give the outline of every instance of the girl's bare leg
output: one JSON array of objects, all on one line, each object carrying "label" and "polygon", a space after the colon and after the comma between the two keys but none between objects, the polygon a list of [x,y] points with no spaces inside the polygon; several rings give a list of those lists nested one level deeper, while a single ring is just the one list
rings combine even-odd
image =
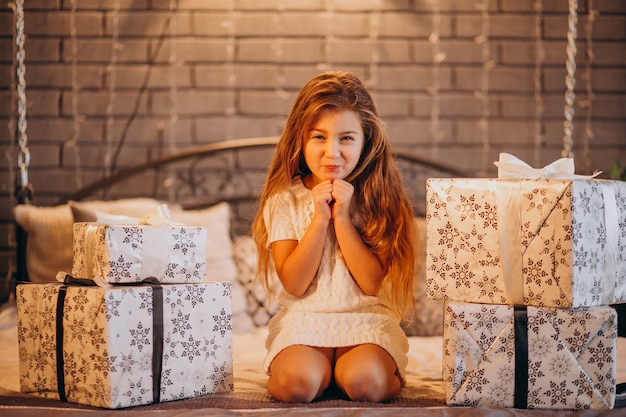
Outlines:
[{"label": "girl's bare leg", "polygon": [[337,349],[334,375],[337,384],[353,401],[362,401],[379,402],[393,398],[399,393],[401,386],[400,380],[396,372],[397,368],[395,361],[383,348],[372,344],[365,344],[357,346]]},{"label": "girl's bare leg", "polygon": [[313,347],[301,345],[295,345],[286,348],[275,357],[270,366],[270,376],[268,382],[268,390],[270,395],[281,402],[310,402],[314,399],[319,397],[329,385],[332,378],[332,372],[334,356],[334,349]]}]

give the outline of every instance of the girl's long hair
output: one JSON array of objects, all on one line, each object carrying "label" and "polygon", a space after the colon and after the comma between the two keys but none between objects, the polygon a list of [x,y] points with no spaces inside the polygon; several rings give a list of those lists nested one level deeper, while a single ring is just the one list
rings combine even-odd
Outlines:
[{"label": "girl's long hair", "polygon": [[364,241],[389,269],[382,286],[387,286],[398,313],[403,314],[413,308],[414,233],[413,211],[399,171],[394,162],[389,140],[369,92],[357,77],[349,73],[339,72],[325,72],[311,79],[300,91],[289,115],[268,172],[266,181],[258,202],[259,206],[252,227],[252,232],[258,251],[258,277],[269,295],[270,281],[271,256],[268,244],[268,233],[263,217],[263,209],[271,196],[289,189],[294,176],[306,176],[311,172],[305,162],[303,150],[306,132],[323,111],[353,110],[359,116],[364,134],[364,145],[360,159],[355,169],[346,180],[352,183],[356,191],[353,197],[358,217],[361,221],[360,233]]}]

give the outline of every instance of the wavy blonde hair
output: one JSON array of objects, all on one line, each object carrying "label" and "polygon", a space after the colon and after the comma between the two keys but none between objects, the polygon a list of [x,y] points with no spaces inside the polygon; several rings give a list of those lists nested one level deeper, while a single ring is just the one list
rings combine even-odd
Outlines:
[{"label": "wavy blonde hair", "polygon": [[371,97],[362,82],[353,74],[342,72],[325,72],[311,79],[300,91],[289,115],[268,172],[266,181],[258,201],[258,208],[252,227],[252,232],[258,251],[258,277],[269,295],[270,282],[271,254],[267,244],[268,233],[263,217],[263,209],[271,196],[289,189],[295,176],[305,177],[311,172],[304,159],[303,151],[306,132],[323,111],[352,110],[359,116],[364,134],[364,146],[358,164],[347,179],[355,187],[354,206],[361,221],[360,233],[364,242],[377,255],[388,270],[383,286],[387,287],[397,311],[402,314],[413,308],[414,233],[413,211],[399,171],[394,162],[388,136]]}]

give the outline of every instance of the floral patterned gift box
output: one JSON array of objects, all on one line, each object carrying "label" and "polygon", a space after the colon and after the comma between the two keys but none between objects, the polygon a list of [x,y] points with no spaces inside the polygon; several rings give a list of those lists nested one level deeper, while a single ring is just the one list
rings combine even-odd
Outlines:
[{"label": "floral patterned gift box", "polygon": [[82,286],[73,284],[21,284],[17,287],[18,329],[21,392],[36,392],[43,396],[105,408],[119,408],[195,397],[213,393],[233,390],[231,305],[229,282],[160,285],[155,280],[153,285]]},{"label": "floral patterned gift box", "polygon": [[206,228],[171,224],[153,225],[110,225],[80,222],[74,224],[74,249],[72,275],[78,277],[97,279],[112,283],[140,282],[143,278],[154,277],[164,283],[199,283],[205,281],[206,265],[206,243],[207,235]]},{"label": "floral patterned gift box", "polygon": [[427,180],[427,290],[429,298],[481,303],[534,305],[563,308],[602,305],[626,301],[626,182],[589,179],[486,179],[433,179]]},{"label": "floral patterned gift box", "polygon": [[449,405],[560,409],[606,409],[614,407],[616,390],[616,354],[617,320],[616,313],[611,307],[605,306],[569,309],[525,306],[515,307],[506,305],[447,302],[445,310],[443,372],[446,400]]}]

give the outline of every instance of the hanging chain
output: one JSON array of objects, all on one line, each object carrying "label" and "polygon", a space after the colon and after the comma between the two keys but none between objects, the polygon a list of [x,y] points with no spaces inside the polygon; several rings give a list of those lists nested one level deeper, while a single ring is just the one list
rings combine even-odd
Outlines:
[{"label": "hanging chain", "polygon": [[585,119],[585,131],[583,143],[584,162],[585,172],[592,172],[592,163],[590,143],[594,139],[594,135],[592,127],[592,106],[594,98],[594,94],[591,81],[592,75],[592,66],[594,57],[593,48],[593,26],[597,12],[593,8],[593,0],[588,0],[587,7],[588,11],[586,29],[586,40],[585,44],[586,48],[585,86],[586,88],[586,99],[584,103],[586,108]]},{"label": "hanging chain", "polygon": [[16,26],[16,41],[17,50],[16,54],[17,66],[16,72],[17,76],[17,108],[18,112],[17,135],[17,140],[19,148],[19,152],[17,162],[19,173],[17,180],[16,194],[20,203],[32,198],[32,188],[29,182],[28,174],[28,170],[30,162],[30,155],[26,131],[27,126],[26,113],[26,99],[25,66],[24,62],[25,58],[25,54],[24,43],[25,39],[24,30],[24,0],[17,0],[15,4]]},{"label": "hanging chain", "polygon": [[577,0],[569,0],[568,32],[567,33],[567,57],[566,66],[567,72],[565,80],[566,84],[564,116],[565,114],[563,146],[562,156],[565,157],[573,158],[573,132],[574,102],[575,96],[574,89],[576,81],[575,79],[576,63],[575,59],[576,55],[577,19],[577,12],[578,4]]}]

